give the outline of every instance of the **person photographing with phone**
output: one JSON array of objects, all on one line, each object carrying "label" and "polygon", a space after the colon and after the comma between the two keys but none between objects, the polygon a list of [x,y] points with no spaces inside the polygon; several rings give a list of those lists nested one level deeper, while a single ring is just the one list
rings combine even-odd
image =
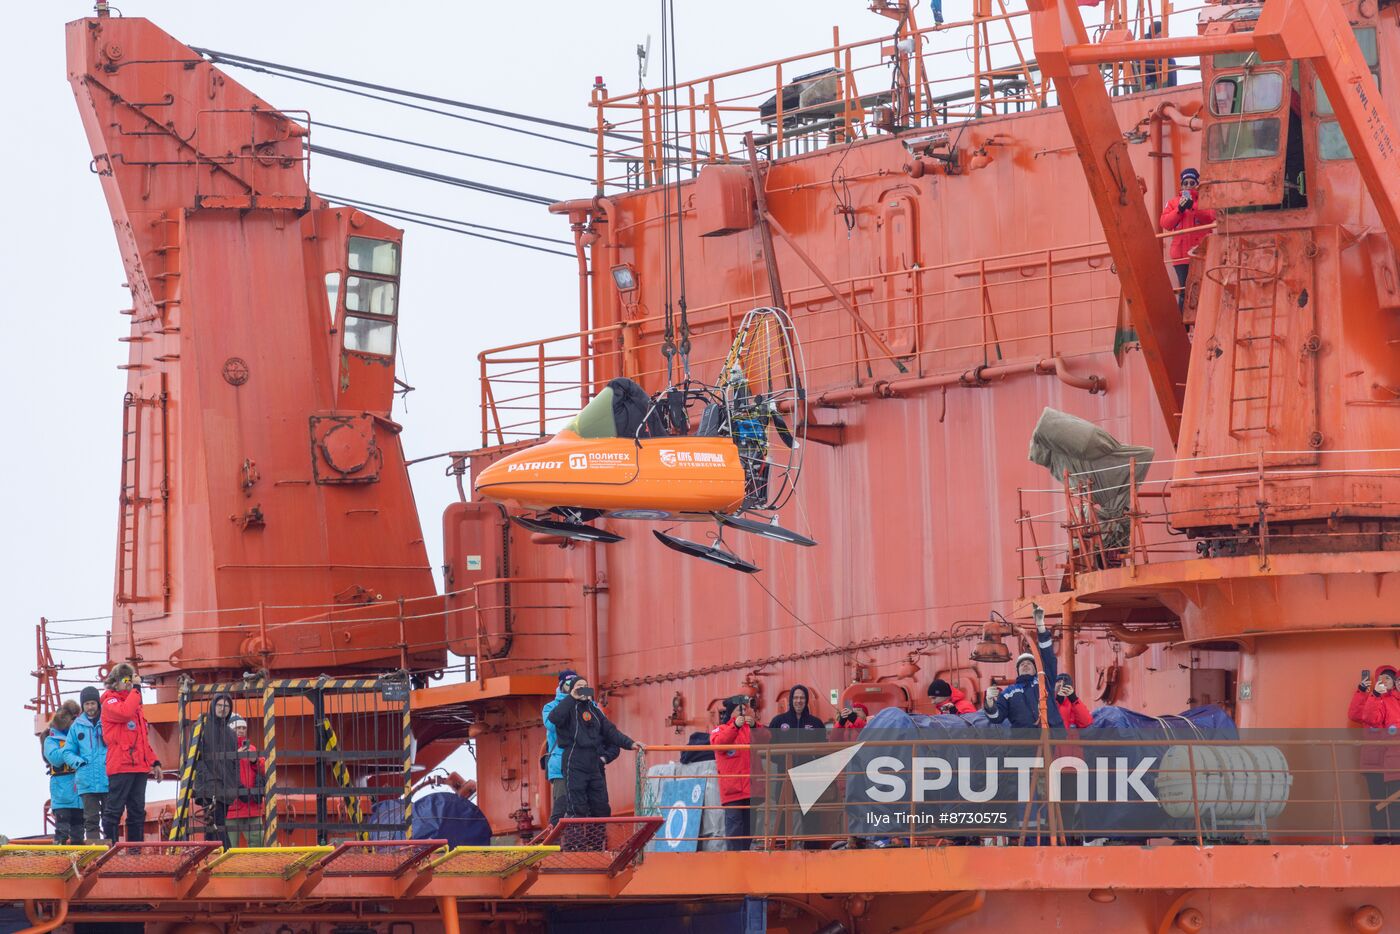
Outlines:
[{"label": "person photographing with phone", "polygon": [[[716,750],[715,759],[719,780],[720,797],[724,810],[724,834],[727,851],[743,851],[751,848],[751,754],[748,748],[740,749]],[[720,746],[736,745],[747,746],[751,741],[751,732],[757,723],[748,695],[736,695],[723,701],[719,717],[719,725],[711,731],[709,737],[711,745]]]},{"label": "person photographing with phone", "polygon": [[[1179,195],[1167,203],[1160,217],[1160,224],[1163,230],[1186,230],[1216,222],[1216,211],[1201,206],[1199,197],[1201,193],[1199,171],[1192,166],[1181,170],[1179,181],[1180,188]],[[1184,309],[1184,299],[1191,251],[1206,238],[1208,231],[1197,230],[1172,237],[1170,253],[1179,287],[1178,296],[1179,310]]]},{"label": "person photographing with phone", "polygon": [[645,746],[620,732],[604,714],[594,699],[594,691],[585,678],[579,677],[567,685],[567,694],[549,711],[548,720],[554,726],[557,745],[561,752],[561,770],[565,787],[566,804],[564,816],[572,818],[604,817],[611,816],[604,772],[603,758],[609,747],[644,752]]},{"label": "person photographing with phone", "polygon": [[108,791],[103,810],[103,834],[109,844],[115,844],[119,837],[119,828],[124,812],[126,821],[126,840],[140,843],[144,838],[146,783],[148,777],[160,782],[163,774],[148,737],[148,724],[144,716],[141,690],[142,682],[134,667],[127,663],[119,663],[112,668],[105,681],[106,688],[100,701],[103,738],[107,747]]},{"label": "person photographing with phone", "polygon": [[1373,844],[1400,844],[1400,802],[1393,802],[1377,811],[1375,804],[1400,791],[1400,693],[1396,692],[1397,670],[1395,666],[1383,665],[1377,668],[1373,679],[1369,670],[1363,670],[1348,710],[1349,719],[1368,728],[1366,732],[1385,741],[1362,746],[1359,764],[1367,784],[1369,802],[1366,807],[1373,829]]}]

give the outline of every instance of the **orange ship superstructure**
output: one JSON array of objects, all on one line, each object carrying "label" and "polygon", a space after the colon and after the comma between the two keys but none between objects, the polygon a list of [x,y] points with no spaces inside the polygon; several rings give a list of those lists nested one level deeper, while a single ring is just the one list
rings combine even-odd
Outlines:
[{"label": "orange ship superstructure", "polygon": [[[1109,2],[1092,36],[1075,4],[1033,0],[1027,12],[977,2],[970,22],[919,28],[911,4],[875,0],[895,34],[654,90],[594,93],[596,190],[552,207],[574,233],[580,302],[553,336],[480,352],[480,447],[453,455],[463,497],[444,512],[443,595],[434,590],[392,413],[400,232],[358,210],[331,206],[306,186],[305,126],[254,97],[204,58],[142,20],[99,17],[69,24],[69,66],[133,287],[132,329],[111,661],[135,660],[161,684],[152,717],[167,754],[179,758],[189,682],[270,684],[400,671],[413,688],[403,712],[404,748],[427,769],[469,738],[495,849],[481,852],[355,839],[268,855],[151,847],[152,867],[122,874],[140,850],[69,855],[73,872],[32,884],[31,921],[43,928],[42,899],[94,921],[277,925],[277,913],[346,924],[545,929],[568,920],[669,928],[717,914],[737,930],[905,932],[1039,925],[1069,930],[1378,931],[1400,915],[1400,864],[1369,818],[1378,803],[1354,762],[1362,732],[1343,733],[1359,673],[1399,662],[1400,467],[1400,184],[1392,84],[1400,79],[1400,24],[1390,4],[1302,0],[1200,7],[1196,35],[1146,34],[1173,14]],[[739,698],[768,722],[800,683],[820,720],[851,704],[936,714],[926,686],[941,678],[975,702],[1015,677],[1007,645],[1036,604],[1048,611],[1057,659],[1085,701],[1159,715],[1218,704],[1245,730],[1323,729],[1309,751],[1290,751],[1293,823],[1218,837],[1190,767],[1184,832],[1097,847],[1055,804],[1040,847],[1013,833],[956,846],[945,833],[872,848],[787,826],[755,828],[756,852],[638,852],[662,826],[647,769],[671,762]],[[746,312],[786,308],[803,348],[802,392],[784,412],[803,437],[800,486],[771,516],[816,547],[746,536],[726,544],[760,571],[748,576],[656,549],[649,534],[586,542],[511,522],[523,509],[582,508],[602,533],[671,528],[674,519],[740,508],[745,483],[737,461],[668,491],[659,439],[581,439],[575,413],[620,376],[656,395],[674,387],[676,316],[696,373],[718,372]],[[541,710],[565,667],[585,674],[611,720],[651,748],[608,767],[613,821],[595,822],[602,848],[578,853],[567,837],[582,824],[552,828]],[[1072,415],[1135,447],[1112,469],[1049,474],[1025,455],[1046,408]],[[1177,294],[1158,216],[1186,166],[1199,167],[1202,201],[1217,212]],[[945,77],[944,30],[970,29],[973,79]],[[303,738],[312,714],[292,700],[277,713]],[[373,724],[398,717],[386,694],[360,711]],[[723,459],[737,450],[728,438],[685,438]],[[674,514],[638,512],[670,495]]]}]

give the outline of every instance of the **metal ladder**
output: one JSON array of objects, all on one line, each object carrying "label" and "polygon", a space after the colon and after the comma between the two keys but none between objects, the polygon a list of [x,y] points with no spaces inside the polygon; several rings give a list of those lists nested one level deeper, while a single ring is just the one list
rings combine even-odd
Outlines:
[{"label": "metal ladder", "polygon": [[139,525],[142,500],[138,493],[141,465],[141,422],[142,400],[130,391],[124,396],[121,465],[121,476],[119,520],[119,534],[116,602],[120,604],[132,603],[139,599],[136,592],[139,578]]},{"label": "metal ladder", "polygon": [[1275,354],[1285,338],[1279,332],[1278,301],[1279,268],[1281,252],[1277,236],[1264,235],[1238,239],[1231,247],[1235,253],[1234,262],[1221,269],[1226,281],[1233,279],[1235,305],[1232,324],[1232,347],[1229,412],[1229,434],[1235,438],[1249,432],[1274,432]]}]

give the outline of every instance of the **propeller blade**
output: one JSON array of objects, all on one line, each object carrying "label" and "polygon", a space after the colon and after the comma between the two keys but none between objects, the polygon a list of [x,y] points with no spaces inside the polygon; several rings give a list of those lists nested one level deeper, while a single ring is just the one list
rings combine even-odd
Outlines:
[{"label": "propeller blade", "polygon": [[787,448],[792,448],[794,445],[794,440],[793,433],[780,413],[775,410],[772,414],[772,418],[776,432]]}]

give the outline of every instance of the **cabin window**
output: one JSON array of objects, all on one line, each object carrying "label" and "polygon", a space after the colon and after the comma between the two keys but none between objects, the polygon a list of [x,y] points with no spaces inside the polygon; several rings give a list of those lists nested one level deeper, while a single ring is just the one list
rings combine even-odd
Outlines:
[{"label": "cabin window", "polygon": [[399,252],[398,243],[358,237],[351,237],[348,242],[349,248],[349,270],[387,276],[399,276]]},{"label": "cabin window", "polygon": [[[1318,156],[1324,160],[1347,160],[1354,157],[1338,124],[1334,121],[1327,120],[1318,123]],[[1355,36],[1379,90],[1381,82],[1376,29],[1371,27],[1354,29]],[[1320,117],[1331,117],[1334,113],[1334,109],[1319,80],[1315,78],[1316,114]]]},{"label": "cabin window", "polygon": [[1318,150],[1320,158],[1324,160],[1345,160],[1353,158],[1352,153],[1338,123],[1333,121],[1318,124]]},{"label": "cabin window", "polygon": [[341,275],[339,271],[335,271],[325,274],[325,285],[329,311],[333,318],[338,309],[338,303]]},{"label": "cabin window", "polygon": [[345,307],[348,312],[358,312],[391,317],[396,314],[396,283],[392,281],[351,276],[346,279]]},{"label": "cabin window", "polygon": [[348,352],[392,357],[395,347],[395,321],[397,314],[397,290],[400,265],[400,246],[397,242],[359,237],[349,237],[347,247],[347,274],[342,287],[338,277],[336,284],[338,297],[343,297],[344,312],[343,347]]},{"label": "cabin window", "polygon": [[349,351],[387,356],[392,355],[394,336],[394,324],[390,321],[347,315],[345,319],[344,336],[344,348]]},{"label": "cabin window", "polygon": [[1247,52],[1240,52],[1218,53],[1213,58],[1213,67],[1218,70],[1222,69],[1241,68],[1263,65],[1281,65],[1281,61],[1260,62],[1257,50]]},{"label": "cabin window", "polygon": [[1213,113],[1219,116],[1242,114],[1270,113],[1278,109],[1281,102],[1284,83],[1282,74],[1273,70],[1252,73],[1229,75],[1216,78],[1212,85],[1211,102]]},{"label": "cabin window", "polygon": [[1210,125],[1207,135],[1207,157],[1213,161],[1238,160],[1273,156],[1279,154],[1280,140],[1280,120],[1276,117]]}]

